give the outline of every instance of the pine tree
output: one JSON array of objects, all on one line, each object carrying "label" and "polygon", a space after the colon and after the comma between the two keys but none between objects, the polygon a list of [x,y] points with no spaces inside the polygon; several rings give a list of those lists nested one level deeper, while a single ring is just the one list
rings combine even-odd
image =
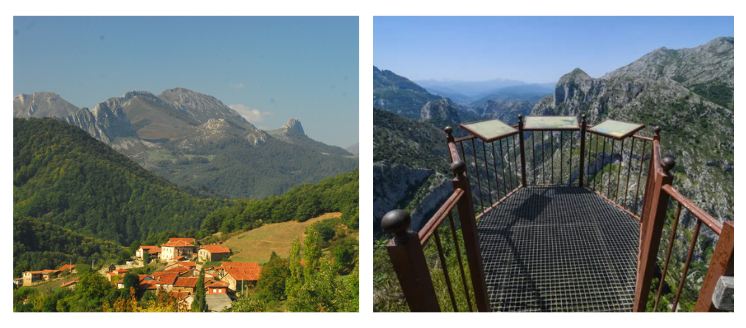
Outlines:
[{"label": "pine tree", "polygon": [[195,294],[192,305],[192,312],[206,312],[207,308],[206,301],[206,294],[204,286],[204,270],[201,270],[197,283],[195,287]]}]

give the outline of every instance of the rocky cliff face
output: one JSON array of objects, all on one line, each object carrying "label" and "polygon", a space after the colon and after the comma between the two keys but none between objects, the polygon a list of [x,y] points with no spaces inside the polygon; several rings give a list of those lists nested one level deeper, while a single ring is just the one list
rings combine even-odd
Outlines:
[{"label": "rocky cliff face", "polygon": [[441,97],[430,94],[426,90],[410,80],[387,70],[380,70],[374,66],[373,71],[374,88],[373,95],[374,108],[385,109],[411,119],[420,119],[422,107],[430,101],[441,99]]},{"label": "rocky cliff face", "polygon": [[83,108],[73,115],[59,118],[62,121],[78,126],[89,133],[93,137],[110,145],[116,137],[138,137],[132,128],[128,118],[121,105],[121,101],[115,97],[110,99],[97,105],[91,112],[87,108]]},{"label": "rocky cliff face", "polygon": [[210,119],[223,119],[235,121],[241,123],[249,124],[239,113],[225,105],[219,100],[212,96],[203,94],[182,88],[167,89],[157,96],[161,100],[180,111],[194,118],[201,123],[205,123]]},{"label": "rocky cliff face", "polygon": [[348,156],[352,154],[340,147],[328,145],[314,140],[305,135],[301,122],[297,118],[292,118],[279,129],[267,131],[267,133],[273,137],[285,142],[301,146],[329,155],[333,155]]},{"label": "rocky cliff face", "polygon": [[524,116],[528,115],[531,111],[535,102],[526,100],[489,100],[480,106],[471,108],[469,110],[475,113],[475,114],[484,118],[494,118],[502,121],[508,124],[515,124],[518,120],[518,115],[522,115]]},{"label": "rocky cliff face", "polygon": [[423,106],[420,113],[420,118],[424,120],[434,120],[458,122],[461,121],[457,105],[453,103],[448,99],[431,100]]},{"label": "rocky cliff face", "polygon": [[589,76],[579,69],[565,75],[558,81],[554,95],[543,99],[534,106],[531,115],[586,115],[590,124],[597,124],[606,119],[613,119],[644,123],[648,128],[641,133],[651,135],[652,126],[661,126],[663,130],[661,143],[663,155],[672,155],[677,158],[676,175],[674,186],[698,205],[720,220],[732,219],[734,196],[733,190],[734,114],[732,106],[733,82],[733,38],[719,38],[697,48],[676,50],[658,49],[630,64],[597,79]]},{"label": "rocky cliff face", "polygon": [[60,97],[58,94],[50,92],[37,92],[32,94],[20,94],[15,96],[13,100],[13,111],[14,117],[25,118],[36,117],[34,118],[53,117],[62,117],[75,114],[79,109]]}]

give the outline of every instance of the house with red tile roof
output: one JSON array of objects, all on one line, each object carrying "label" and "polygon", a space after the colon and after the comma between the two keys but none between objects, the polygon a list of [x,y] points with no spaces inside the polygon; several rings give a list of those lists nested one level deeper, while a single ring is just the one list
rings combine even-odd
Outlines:
[{"label": "house with red tile roof", "polygon": [[173,287],[172,291],[185,291],[189,292],[194,293],[197,282],[199,278],[197,277],[179,277],[174,284]]},{"label": "house with red tile roof", "polygon": [[123,278],[128,272],[129,274],[129,270],[123,269],[116,269],[106,274],[107,279],[111,282],[116,282],[120,280],[120,278]]},{"label": "house with red tile roof", "polygon": [[167,270],[171,268],[178,267],[183,267],[189,269],[196,269],[197,264],[193,261],[179,261],[166,266],[165,269]]},{"label": "house with red tile roof", "polygon": [[195,244],[196,242],[194,238],[170,238],[168,242],[160,246],[161,248],[161,252],[160,259],[168,261],[176,259],[180,256],[185,255],[189,256],[197,251]]},{"label": "house with red tile roof", "polygon": [[161,288],[165,291],[171,291],[175,283],[178,278],[178,273],[174,272],[156,272],[152,274],[152,277],[155,282],[157,288]]},{"label": "house with red tile roof", "polygon": [[161,252],[161,248],[157,246],[141,246],[137,249],[136,253],[136,257],[141,260],[143,259],[144,253],[148,253],[149,254],[149,258],[153,259],[159,257],[159,256]]},{"label": "house with red tile roof", "polygon": [[230,257],[231,253],[230,249],[222,245],[207,245],[200,248],[198,252],[198,257],[204,261],[220,261],[226,258]]},{"label": "house with red tile roof", "polygon": [[174,272],[178,273],[180,277],[187,277],[194,276],[194,270],[192,269],[187,268],[183,266],[173,266],[169,268],[164,270],[163,272]]},{"label": "house with red tile roof", "polygon": [[224,281],[220,281],[218,282],[214,282],[206,286],[207,291],[206,295],[219,294],[227,294],[228,290],[228,288],[230,285],[228,282]]},{"label": "house with red tile roof", "polygon": [[75,265],[72,265],[66,264],[64,265],[57,270],[61,272],[61,273],[64,272],[74,273],[78,272],[75,269]]},{"label": "house with red tile roof", "polygon": [[236,291],[240,291],[246,286],[255,285],[259,277],[261,270],[257,262],[224,262],[222,265],[222,269],[224,273],[222,280],[229,283],[229,289]]}]

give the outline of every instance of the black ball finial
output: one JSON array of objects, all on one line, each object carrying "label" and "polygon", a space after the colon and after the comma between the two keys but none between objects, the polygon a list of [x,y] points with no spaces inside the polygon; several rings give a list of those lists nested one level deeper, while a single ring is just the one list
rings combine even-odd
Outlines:
[{"label": "black ball finial", "polygon": [[523,117],[522,113],[521,115],[520,113],[518,116],[519,121],[521,121]]},{"label": "black ball finial", "polygon": [[450,136],[452,133],[453,129],[449,126],[448,126],[446,127],[445,127],[444,131]]},{"label": "black ball finial", "polygon": [[675,158],[671,156],[667,156],[663,158],[662,157],[661,164],[662,167],[666,173],[669,173],[671,169],[675,166]]},{"label": "black ball finial", "polygon": [[456,160],[458,161],[453,162],[450,167],[454,174],[460,175],[462,173],[466,171],[466,164],[465,162],[461,160]]},{"label": "black ball finial", "polygon": [[385,231],[398,237],[404,236],[411,222],[411,217],[409,213],[403,210],[399,209],[394,210],[390,211],[384,215],[381,221],[381,228]]},{"label": "black ball finial", "polygon": [[661,131],[663,130],[658,126],[657,125],[654,129],[655,134],[659,136]]},{"label": "black ball finial", "polygon": [[586,116],[584,113],[582,116],[581,114],[582,121],[585,121],[586,120]]}]

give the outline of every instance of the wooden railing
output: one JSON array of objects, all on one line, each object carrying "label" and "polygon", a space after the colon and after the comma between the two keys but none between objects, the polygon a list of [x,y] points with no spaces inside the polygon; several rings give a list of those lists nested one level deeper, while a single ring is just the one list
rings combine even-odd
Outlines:
[{"label": "wooden railing", "polygon": [[[452,181],[454,191],[448,199],[418,233],[408,231],[411,219],[408,212],[400,210],[389,211],[382,219],[381,226],[385,231],[395,236],[386,247],[404,295],[412,312],[437,312],[442,310],[441,302],[437,295],[430,269],[426,259],[424,247],[433,235],[434,236],[438,257],[453,311],[459,311],[458,303],[440,236],[439,229],[447,216],[451,235],[451,242],[454,246],[463,288],[463,297],[470,311],[474,310],[471,299],[473,298],[477,310],[483,312],[490,309],[485,280],[480,247],[478,240],[470,183],[466,171],[466,164],[459,159],[452,137],[449,133],[449,147],[453,160],[451,167],[454,177]],[[458,226],[454,223],[453,214],[454,207],[457,211]],[[461,246],[469,268],[464,267]],[[471,289],[466,280],[466,271],[471,281]],[[462,238],[458,238],[459,227]]]},{"label": "wooden railing", "polygon": [[675,160],[671,157],[661,157],[660,146],[660,128],[655,129],[656,134],[652,142],[652,159],[650,163],[650,173],[647,183],[648,188],[643,205],[641,220],[640,244],[634,306],[635,311],[646,311],[648,307],[648,298],[657,263],[660,243],[669,208],[674,202],[678,204],[673,219],[670,236],[659,282],[652,310],[657,312],[665,280],[667,276],[673,247],[676,240],[676,234],[683,209],[696,219],[686,258],[670,310],[676,312],[684,286],[688,283],[687,276],[702,223],[718,237],[718,242],[699,291],[694,311],[713,311],[717,310],[713,305],[713,293],[718,280],[723,276],[733,276],[734,229],[733,221],[726,221],[723,225],[672,187],[673,177],[671,170],[675,165]]},{"label": "wooden railing", "polygon": [[[438,297],[425,253],[426,243],[434,236],[444,284],[452,310],[467,309],[457,306],[463,298],[472,311],[472,295],[478,311],[489,311],[490,307],[475,222],[523,186],[575,186],[588,188],[640,221],[640,237],[634,311],[645,311],[652,282],[655,272],[662,232],[670,200],[678,203],[660,285],[657,289],[654,310],[658,306],[682,207],[697,219],[688,255],[672,308],[675,312],[687,274],[696,240],[702,223],[720,237],[699,293],[695,311],[715,311],[712,301],[713,292],[720,276],[733,276],[733,224],[731,220],[723,225],[671,187],[675,162],[672,157],[662,158],[660,154],[660,128],[655,128],[654,138],[634,135],[622,140],[616,153],[616,140],[592,131],[583,116],[578,130],[524,130],[523,118],[519,115],[518,131],[487,143],[473,136],[454,138],[450,126],[445,129],[453,179],[454,192],[418,233],[408,231],[410,220],[409,214],[398,209],[387,213],[382,220],[382,228],[395,236],[386,247],[411,311],[440,311],[447,307],[448,301]],[[456,294],[452,277],[454,269],[449,269],[439,229],[447,216],[449,222],[451,241],[455,247],[458,263],[456,272],[460,272],[463,297]],[[462,245],[469,268],[463,266],[462,251],[458,245]],[[476,187],[470,184],[469,176],[476,176]],[[458,225],[453,220],[453,209],[457,209]],[[630,149],[625,150],[625,140],[630,140]],[[468,288],[466,271],[473,287]],[[615,173],[612,163],[619,162]],[[534,140],[540,137],[539,148]],[[457,238],[459,228],[463,239]],[[541,157],[537,164],[537,150]],[[532,145],[528,152],[525,145]]]}]

